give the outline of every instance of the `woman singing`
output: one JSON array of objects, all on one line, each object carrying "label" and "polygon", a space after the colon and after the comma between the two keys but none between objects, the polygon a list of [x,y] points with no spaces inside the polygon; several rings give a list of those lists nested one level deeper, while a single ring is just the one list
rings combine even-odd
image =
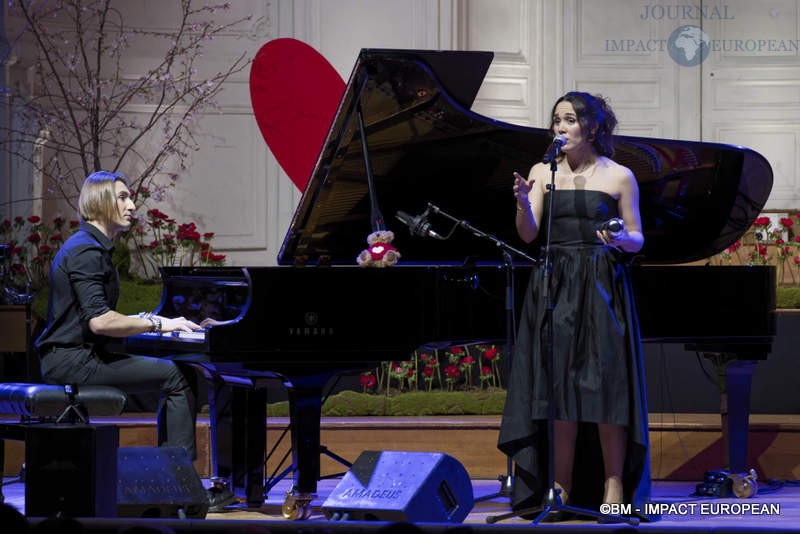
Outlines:
[{"label": "woman singing", "polygon": [[[545,319],[549,303],[544,301],[542,268],[533,271],[525,299],[498,445],[516,464],[513,507],[516,511],[538,505],[548,488],[548,419],[552,401],[555,405],[554,465],[556,487],[561,489],[561,501],[574,506],[597,510],[601,503],[627,503],[644,511],[650,488],[647,415],[640,341],[625,254],[638,252],[643,246],[636,180],[630,170],[614,162],[612,135],[617,120],[604,98],[574,91],[559,98],[552,110],[551,135],[563,135],[566,139],[558,159],[554,194],[545,187],[550,181],[550,166],[537,162],[525,179],[515,172],[516,226],[520,236],[526,243],[546,236],[550,194],[554,195],[551,234],[550,300],[554,302],[553,321],[554,373],[550,372],[550,354],[544,337],[548,331]],[[619,218],[625,223],[613,233],[605,222]],[[548,521],[569,519],[568,514],[561,512],[547,515]],[[549,398],[549,384],[553,380],[555,397]]]}]

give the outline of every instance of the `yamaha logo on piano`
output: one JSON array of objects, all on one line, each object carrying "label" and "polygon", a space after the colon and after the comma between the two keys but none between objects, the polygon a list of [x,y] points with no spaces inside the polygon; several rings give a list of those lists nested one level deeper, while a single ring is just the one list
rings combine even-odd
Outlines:
[{"label": "yamaha logo on piano", "polygon": [[332,336],[335,330],[331,327],[322,327],[318,326],[319,316],[317,312],[306,312],[304,315],[305,326],[301,327],[289,327],[289,336]]}]

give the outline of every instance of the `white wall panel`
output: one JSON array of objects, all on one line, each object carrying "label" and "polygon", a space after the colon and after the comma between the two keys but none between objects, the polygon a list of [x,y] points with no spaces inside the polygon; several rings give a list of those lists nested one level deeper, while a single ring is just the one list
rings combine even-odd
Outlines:
[{"label": "white wall panel", "polygon": [[638,0],[606,0],[599,2],[595,0],[578,0],[568,5],[570,15],[567,30],[564,35],[566,40],[574,43],[574,62],[576,66],[583,67],[596,66],[618,68],[628,70],[641,66],[652,66],[663,65],[665,58],[655,41],[659,38],[661,31],[660,21],[649,19],[642,21],[642,2]]},{"label": "white wall panel", "polygon": [[710,83],[716,110],[742,111],[745,107],[750,110],[759,109],[800,109],[800,79],[774,80],[757,79],[747,80],[720,80],[718,78]]},{"label": "white wall panel", "polygon": [[717,51],[721,64],[739,64],[750,65],[756,57],[764,65],[764,62],[778,64],[794,63],[800,59],[800,53],[796,45],[800,35],[800,11],[797,0],[773,0],[758,2],[747,0],[716,0],[707,3],[720,9],[727,5],[729,18],[710,20],[706,30],[711,38],[719,41]]},{"label": "white wall panel", "polygon": [[175,217],[180,222],[195,221],[203,230],[215,232],[214,247],[230,252],[245,249],[267,249],[267,229],[266,208],[267,202],[265,174],[266,168],[266,155],[263,148],[263,139],[252,116],[245,114],[224,113],[216,116],[208,116],[203,119],[203,129],[208,132],[229,132],[225,136],[201,134],[203,148],[192,154],[190,162],[191,176],[182,178],[165,202],[171,213],[179,212],[182,217]]},{"label": "white wall panel", "polygon": [[766,157],[773,169],[774,178],[772,194],[765,208],[772,209],[797,209],[800,204],[800,156],[797,145],[800,140],[800,58],[796,47],[800,44],[800,2],[796,0],[771,0],[763,2],[751,2],[743,0],[712,0],[708,4],[721,10],[726,5],[729,17],[705,21],[704,30],[715,45],[702,65],[703,74],[702,117],[703,140],[743,145],[756,150]]},{"label": "white wall panel", "polygon": [[471,50],[486,50],[495,52],[495,61],[499,63],[518,63],[526,66],[530,65],[530,40],[532,36],[529,27],[531,2],[524,0],[469,0],[467,4],[468,30],[466,46]]},{"label": "white wall panel", "polygon": [[774,124],[770,126],[759,126],[749,123],[731,124],[727,123],[715,125],[715,135],[721,143],[725,143],[746,146],[762,154],[771,164],[774,175],[773,188],[769,203],[770,209],[797,209],[797,200],[800,196],[800,178],[796,171],[800,162],[800,152],[798,148],[800,141],[800,122],[788,123]]},{"label": "white wall panel", "polygon": [[564,22],[563,43],[564,52],[562,92],[578,90],[602,95],[608,99],[619,121],[618,133],[637,135],[690,139],[699,137],[697,118],[699,114],[699,78],[697,69],[685,69],[672,60],[664,44],[678,23],[672,20],[654,19],[645,11],[651,3],[645,4],[638,0],[605,0],[601,2],[586,0],[568,0],[563,3]]},{"label": "white wall panel", "polygon": [[543,2],[538,0],[469,0],[461,14],[466,20],[465,27],[464,48],[470,50],[488,50],[494,52],[494,60],[473,105],[473,110],[483,115],[515,124],[539,126],[542,115],[541,106],[543,81],[540,70],[542,49]]}]

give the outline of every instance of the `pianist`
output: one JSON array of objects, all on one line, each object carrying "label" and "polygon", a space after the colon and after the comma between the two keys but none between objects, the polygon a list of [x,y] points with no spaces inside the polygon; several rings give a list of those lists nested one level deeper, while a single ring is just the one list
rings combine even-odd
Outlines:
[{"label": "pianist", "polygon": [[54,259],[51,270],[47,325],[35,345],[41,359],[42,374],[46,383],[113,386],[130,393],[157,391],[161,393],[158,418],[158,442],[160,446],[180,446],[185,448],[193,459],[197,457],[195,439],[196,401],[194,370],[181,368],[171,361],[154,358],[106,352],[103,347],[110,338],[118,338],[149,332],[193,331],[201,327],[183,318],[168,318],[156,316],[127,316],[114,311],[119,293],[118,274],[112,261],[113,239],[116,234],[130,227],[135,208],[124,175],[100,171],[90,175],[83,184],[79,198],[80,230],[66,241]]},{"label": "pianist", "polygon": [[[548,373],[550,354],[542,340],[548,303],[542,297],[542,269],[534,269],[526,294],[498,447],[515,461],[514,509],[537,507],[549,485],[547,421],[551,402],[555,402],[555,482],[562,499],[573,506],[597,510],[601,502],[631,504],[644,510],[649,497],[648,436],[639,334],[635,321],[627,267],[622,252],[636,253],[644,245],[639,212],[637,183],[631,171],[613,161],[612,131],[616,124],[614,114],[603,98],[577,92],[566,94],[555,103],[551,116],[551,135],[563,135],[565,140],[558,162],[555,194],[545,190],[550,181],[550,166],[537,162],[526,179],[517,174],[513,188],[516,199],[516,222],[519,235],[527,243],[545,235],[540,226],[546,225],[550,194],[554,194],[550,289],[553,301],[555,376]],[[608,220],[621,218],[625,225],[613,232],[603,226]],[[548,521],[570,518],[564,511],[547,515]],[[548,385],[554,379],[555,397],[550,400]]]}]

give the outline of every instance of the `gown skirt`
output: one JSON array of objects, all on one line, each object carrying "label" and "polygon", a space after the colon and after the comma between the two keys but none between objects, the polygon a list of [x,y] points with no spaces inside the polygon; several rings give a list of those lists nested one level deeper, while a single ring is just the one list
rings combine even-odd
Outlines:
[{"label": "gown skirt", "polygon": [[[585,190],[560,190],[555,192],[551,255],[550,298],[553,302],[554,373],[550,373],[550,355],[546,341],[548,329],[546,322],[548,305],[543,294],[543,269],[533,268],[524,301],[497,447],[515,462],[515,473],[512,509],[521,510],[539,505],[550,484],[548,470],[548,419],[550,411],[549,382],[554,378],[555,419],[579,422],[569,505],[597,510],[602,501],[605,480],[601,448],[596,423],[620,424],[627,428],[627,443],[623,477],[624,498],[643,519],[656,519],[645,514],[645,504],[650,498],[649,440],[641,345],[628,266],[620,252],[599,242],[595,232],[605,220],[618,216],[616,200],[605,192]],[[543,221],[547,220],[549,197],[546,193]]]}]

